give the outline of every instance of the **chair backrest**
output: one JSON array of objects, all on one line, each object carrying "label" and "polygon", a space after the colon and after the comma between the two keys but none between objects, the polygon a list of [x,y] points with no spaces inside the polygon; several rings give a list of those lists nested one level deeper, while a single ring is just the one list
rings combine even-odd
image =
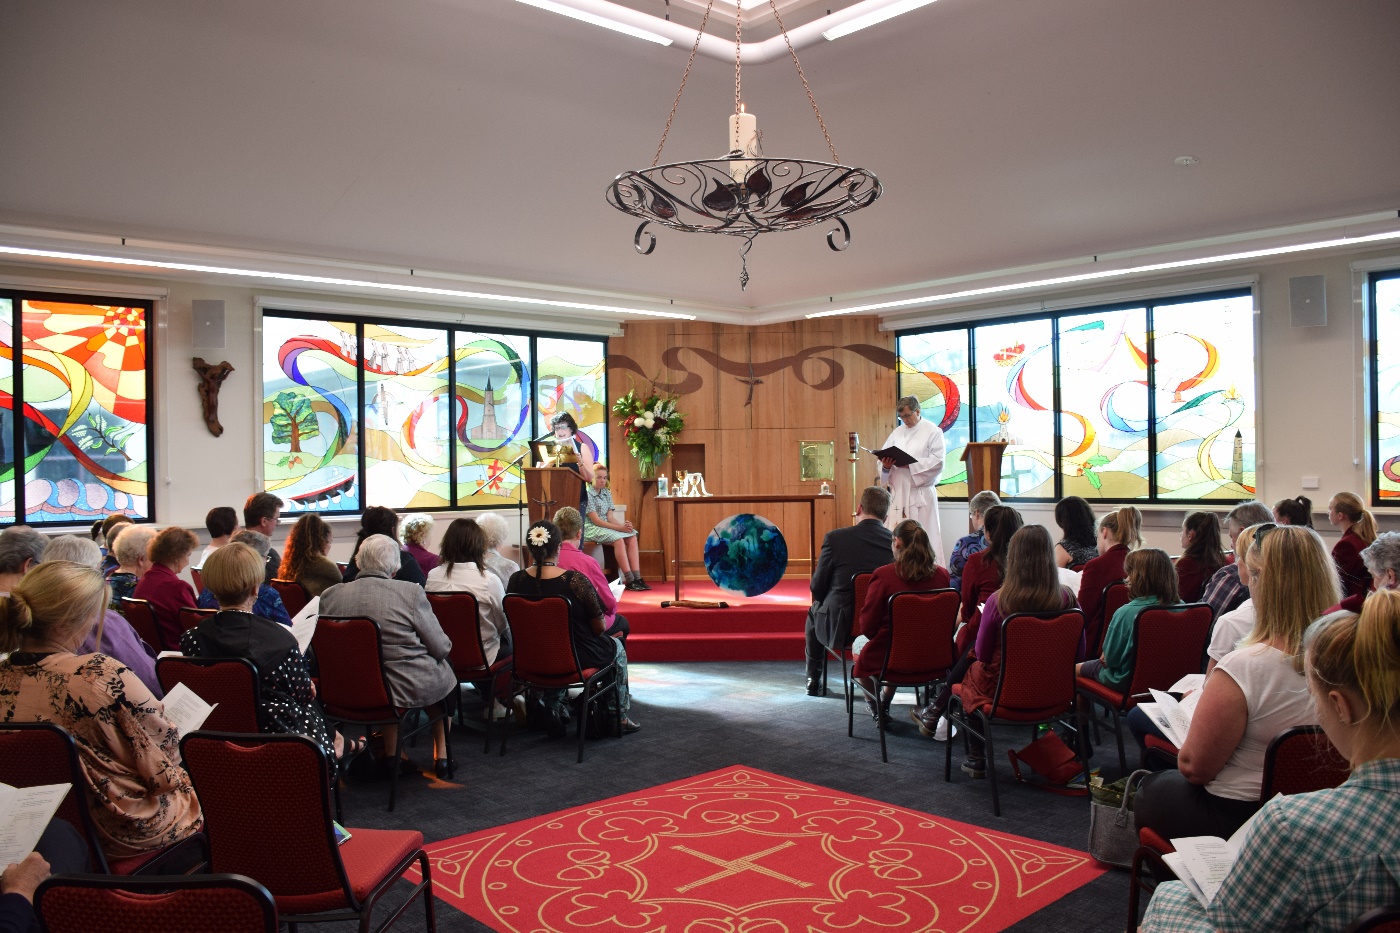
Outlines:
[{"label": "chair backrest", "polygon": [[309,596],[306,590],[299,582],[292,580],[274,579],[270,584],[278,593],[289,615],[294,617],[303,610],[309,601]]},{"label": "chair backrest", "polygon": [[850,644],[859,632],[860,619],[865,603],[870,582],[873,576],[873,572],[866,571],[855,574],[852,578],[852,590],[853,594],[852,613],[850,619],[850,628],[846,638],[846,643]]},{"label": "chair backrest", "polygon": [[1349,764],[1318,725],[1291,727],[1274,738],[1266,751],[1260,800],[1266,802],[1277,794],[1287,795],[1310,792],[1338,787],[1349,777],[1351,769]]},{"label": "chair backrest", "polygon": [[1015,613],[1003,619],[1001,629],[1001,655],[999,677],[991,715],[995,717],[1003,711],[1044,712],[1046,716],[1069,709],[1075,701],[1075,658],[1085,625],[1083,613],[1078,608],[1050,613]]},{"label": "chair backrest", "polygon": [[[194,607],[181,607],[178,615],[180,626],[182,632],[198,627],[201,621],[216,614],[219,610]],[[180,648],[177,644],[174,649]]]},{"label": "chair backrest", "polygon": [[1346,929],[1345,933],[1400,933],[1400,905],[1393,904],[1370,910],[1363,914]]},{"label": "chair backrest", "polygon": [[1135,620],[1134,652],[1131,675],[1126,693],[1130,696],[1145,693],[1151,689],[1164,691],[1184,675],[1201,673],[1206,649],[1214,620],[1214,610],[1209,604],[1196,603],[1176,606],[1143,609]]},{"label": "chair backrest", "polygon": [[468,674],[478,674],[488,667],[481,638],[478,601],[475,595],[469,592],[427,593],[428,601],[441,627],[452,643],[449,660],[460,679],[466,679]]},{"label": "chair backrest", "polygon": [[120,601],[122,614],[141,638],[150,646],[158,651],[169,650],[161,638],[152,607],[147,600],[128,597],[123,597]]},{"label": "chair backrest", "polygon": [[897,673],[902,674],[937,673],[951,668],[956,661],[954,642],[960,607],[960,594],[952,588],[918,592],[906,591],[892,594],[887,602],[891,626],[890,650],[885,663],[884,674]]},{"label": "chair backrest", "polygon": [[383,672],[380,629],[375,621],[361,617],[337,617],[320,616],[311,644],[318,666],[318,696],[328,716],[351,719],[396,718]]},{"label": "chair backrest", "polygon": [[577,681],[582,679],[582,668],[575,653],[569,621],[570,601],[561,596],[530,597],[519,594],[507,594],[503,604],[512,640],[515,678],[523,682],[549,681],[567,678]]},{"label": "chair backrest", "polygon": [[1086,619],[1086,626],[1088,630],[1087,646],[1090,657],[1101,657],[1103,643],[1108,626],[1117,610],[1131,600],[1126,582],[1120,580],[1109,584],[1104,588],[1100,603],[1100,610],[1093,619]]},{"label": "chair backrest", "polygon": [[324,752],[306,736],[286,734],[251,736],[201,731],[188,734],[180,742],[183,760],[201,805],[212,871],[245,875],[258,881],[279,899],[344,890],[348,901],[350,889],[333,834],[329,768]]},{"label": "chair backrest", "polygon": [[216,706],[203,725],[205,729],[223,732],[256,734],[261,731],[259,714],[260,686],[259,673],[255,664],[245,658],[217,658],[167,657],[156,659],[155,670],[163,691],[167,693],[176,685],[182,683],[203,700]]},{"label": "chair backrest", "polygon": [[200,569],[191,567],[190,572],[194,587],[197,593],[203,591],[202,572]]},{"label": "chair backrest", "polygon": [[180,931],[184,933],[278,933],[277,911],[271,893],[249,877],[225,874],[192,875],[142,877],[94,875],[65,875],[48,878],[39,886],[34,899],[35,910],[47,933],[86,933],[102,929]]},{"label": "chair backrest", "polygon": [[109,870],[87,807],[87,779],[80,765],[76,743],[65,729],[53,723],[0,723],[0,781],[15,787],[27,787],[71,783],[72,787],[61,803],[55,815],[71,825],[88,844],[90,859],[94,870],[105,872]]}]

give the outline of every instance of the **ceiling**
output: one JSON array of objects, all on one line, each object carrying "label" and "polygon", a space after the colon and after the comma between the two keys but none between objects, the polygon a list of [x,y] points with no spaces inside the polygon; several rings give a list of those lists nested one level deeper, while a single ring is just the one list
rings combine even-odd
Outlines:
[{"label": "ceiling", "polygon": [[[603,189],[618,171],[649,165],[689,49],[659,47],[507,0],[57,0],[0,5],[0,222],[427,269],[730,308],[763,308],[1063,259],[1399,208],[1400,3],[1395,0],[943,0],[854,35],[803,49],[802,62],[842,159],[878,173],[885,197],[852,217],[853,245],[842,255],[828,251],[822,227],[758,238],[750,257],[751,287],[740,292],[736,240],[664,231],[650,257],[632,249],[634,221],[604,204]],[[826,158],[826,147],[790,62],[779,59],[745,71],[744,98],[758,116],[768,154]],[[667,160],[718,156],[733,103],[733,68],[699,57],[664,152]],[[635,9],[660,13],[663,0],[626,0]],[[1172,162],[1183,154],[1200,160],[1187,169]]]}]

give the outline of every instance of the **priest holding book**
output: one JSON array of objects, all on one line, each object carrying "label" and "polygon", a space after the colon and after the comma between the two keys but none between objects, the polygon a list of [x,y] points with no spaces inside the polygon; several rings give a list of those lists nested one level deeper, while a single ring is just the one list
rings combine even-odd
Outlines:
[{"label": "priest holding book", "polygon": [[933,546],[937,565],[946,567],[937,508],[936,484],[941,475],[945,457],[945,441],[943,432],[937,425],[922,418],[919,400],[914,396],[905,396],[898,400],[897,414],[901,422],[887,438],[882,449],[898,447],[915,459],[906,466],[897,465],[893,457],[882,457],[880,482],[890,489],[891,503],[885,523],[891,530],[906,518],[918,521],[926,531]]}]

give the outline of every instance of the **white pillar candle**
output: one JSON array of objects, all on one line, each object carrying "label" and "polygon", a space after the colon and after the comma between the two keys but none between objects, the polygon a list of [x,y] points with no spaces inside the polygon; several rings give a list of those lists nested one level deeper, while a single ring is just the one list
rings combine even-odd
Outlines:
[{"label": "white pillar candle", "polygon": [[[727,152],[740,151],[750,156],[757,155],[758,134],[755,114],[748,113],[741,103],[739,112],[730,116],[728,120]],[[736,183],[742,183],[753,162],[749,160],[737,160],[730,160],[730,174]]]}]

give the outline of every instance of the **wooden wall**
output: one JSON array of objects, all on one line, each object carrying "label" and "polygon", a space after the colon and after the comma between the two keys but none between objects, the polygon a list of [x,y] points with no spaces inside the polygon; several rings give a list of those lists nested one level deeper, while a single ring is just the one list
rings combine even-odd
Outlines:
[{"label": "wooden wall", "polygon": [[[678,444],[703,446],[705,486],[713,494],[745,494],[815,492],[820,483],[800,481],[799,441],[831,440],[836,448],[835,499],[818,502],[818,539],[838,523],[847,524],[854,509],[847,432],[858,431],[863,447],[881,444],[895,423],[896,380],[893,334],[879,331],[876,317],[806,321],[757,327],[686,322],[628,323],[624,334],[609,341],[609,389],[612,401],[634,387],[643,392],[652,381],[680,395],[679,409],[687,418]],[[660,513],[648,485],[645,496],[620,428],[615,422],[610,439],[614,499],[629,504],[629,514],[640,529],[643,570],[650,579],[661,580]],[[807,574],[810,560],[806,505],[772,505],[751,509],[775,521],[788,540],[791,572]],[[746,506],[687,507],[686,560],[698,560],[706,531],[723,517]],[[860,455],[857,490],[873,480],[876,468],[869,454]],[[675,472],[670,461],[660,468],[670,478]],[[701,569],[687,569],[687,577],[704,575]]]}]

